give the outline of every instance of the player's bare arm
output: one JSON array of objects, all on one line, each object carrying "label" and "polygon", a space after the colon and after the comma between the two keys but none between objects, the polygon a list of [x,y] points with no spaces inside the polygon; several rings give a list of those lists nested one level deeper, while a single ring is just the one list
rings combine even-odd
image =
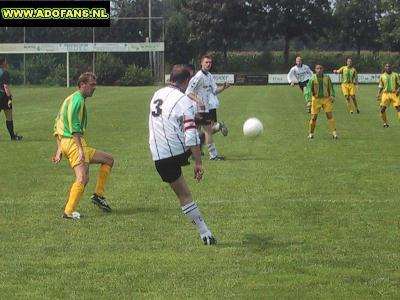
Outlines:
[{"label": "player's bare arm", "polygon": [[198,145],[194,146],[193,146],[190,148],[193,155],[195,161],[194,172],[194,178],[198,180],[199,181],[201,180],[204,172],[202,165],[201,156],[200,146]]},{"label": "player's bare arm", "polygon": [[187,96],[197,104],[200,108],[204,109],[205,106],[203,100],[202,100],[199,98],[193,93],[189,93]]},{"label": "player's bare arm", "polygon": [[60,141],[58,137],[56,139],[56,152],[54,156],[52,158],[53,163],[57,164],[58,163],[61,161],[62,157],[62,153]]},{"label": "player's bare arm", "polygon": [[217,88],[216,93],[217,94],[218,94],[230,87],[230,84],[226,81],[224,81],[223,85]]}]

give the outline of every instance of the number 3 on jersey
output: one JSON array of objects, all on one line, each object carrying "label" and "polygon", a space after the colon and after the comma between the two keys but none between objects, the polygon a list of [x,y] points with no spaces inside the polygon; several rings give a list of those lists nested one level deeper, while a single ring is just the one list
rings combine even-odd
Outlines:
[{"label": "number 3 on jersey", "polygon": [[161,115],[162,111],[161,106],[163,104],[163,100],[159,99],[157,99],[153,101],[152,106],[152,115],[153,117],[157,117]]}]

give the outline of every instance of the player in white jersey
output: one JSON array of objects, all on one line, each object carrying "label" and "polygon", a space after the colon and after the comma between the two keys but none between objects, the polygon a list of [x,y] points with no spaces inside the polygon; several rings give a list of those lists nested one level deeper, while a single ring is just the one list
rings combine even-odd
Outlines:
[{"label": "player in white jersey", "polygon": [[211,117],[209,112],[210,106],[210,98],[212,91],[212,74],[209,72],[211,68],[212,64],[212,58],[208,55],[204,55],[201,59],[201,63],[202,69],[196,73],[196,75],[192,77],[187,88],[186,93],[191,99],[197,103],[201,103],[205,104],[201,106],[197,105],[197,110],[199,118],[196,122],[196,124],[204,128],[205,134],[205,142],[207,145],[210,157],[210,160],[224,160],[224,156],[219,156],[213,140],[212,133],[212,124]]},{"label": "player in white jersey", "polygon": [[[296,84],[298,84],[303,94],[304,94],[304,89],[307,85],[309,80],[313,74],[312,70],[309,67],[309,66],[302,63],[302,59],[300,56],[296,57],[296,62],[295,66],[292,67],[287,75],[287,78],[289,83],[292,87]],[[311,106],[308,104],[311,102],[307,102],[307,111],[310,113]]]},{"label": "player in white jersey", "polygon": [[205,245],[211,245],[216,243],[216,241],[206,224],[201,214],[199,209],[194,201],[188,186],[182,174],[181,166],[188,164],[188,158],[192,152],[195,160],[194,173],[194,178],[199,181],[202,179],[203,171],[199,145],[200,141],[194,120],[195,110],[195,103],[184,94],[189,82],[190,74],[188,70],[182,65],[175,65],[171,72],[170,81],[170,85],[161,89],[156,91],[150,103],[149,126],[149,140],[150,148],[155,165],[158,172],[163,181],[168,183],[171,187],[180,201],[183,212],[197,228]]}]

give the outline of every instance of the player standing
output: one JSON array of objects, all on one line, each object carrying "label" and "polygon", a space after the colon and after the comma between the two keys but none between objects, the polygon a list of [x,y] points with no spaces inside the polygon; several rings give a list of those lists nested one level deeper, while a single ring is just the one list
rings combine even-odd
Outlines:
[{"label": "player standing", "polygon": [[210,108],[210,96],[212,92],[212,75],[210,71],[212,64],[212,58],[208,55],[204,55],[201,59],[201,63],[202,69],[197,72],[190,81],[186,91],[186,95],[191,99],[197,103],[203,103],[202,107],[198,105],[197,110],[199,117],[196,121],[196,125],[199,125],[204,128],[205,134],[205,143],[207,144],[208,150],[210,156],[210,160],[218,161],[217,160],[225,160],[224,156],[219,156],[215,145],[213,140],[212,133],[212,122],[211,117],[209,112]]},{"label": "player standing", "polygon": [[89,164],[101,164],[94,193],[91,198],[92,202],[105,211],[109,212],[112,211],[104,196],[105,185],[114,161],[111,155],[102,151],[89,147],[84,137],[87,124],[87,112],[85,104],[85,100],[93,95],[96,88],[96,76],[92,73],[88,72],[80,75],[78,82],[78,90],[65,99],[59,111],[54,127],[54,131],[53,135],[57,138],[57,151],[53,158],[53,163],[59,163],[63,155],[68,159],[71,167],[74,171],[75,175],[75,180],[71,187],[69,197],[65,206],[63,217],[67,219],[80,219],[80,214],[75,211],[86,186],[89,180]]},{"label": "player standing", "polygon": [[6,117],[6,126],[10,136],[11,140],[17,141],[22,140],[23,137],[19,135],[14,132],[14,125],[12,111],[12,96],[10,86],[10,75],[6,67],[6,62],[5,58],[1,57],[0,60],[0,111],[3,110]]},{"label": "player standing", "polygon": [[356,97],[356,89],[358,86],[358,74],[356,70],[353,66],[352,58],[347,58],[346,62],[346,66],[343,66],[337,70],[333,70],[334,73],[341,74],[341,88],[347,104],[350,114],[353,114],[353,103],[358,115],[360,113],[357,102]]},{"label": "player standing", "polygon": [[195,161],[194,172],[194,178],[198,180],[202,180],[203,172],[199,143],[200,142],[194,119],[196,104],[184,94],[189,82],[190,74],[187,68],[183,65],[175,65],[171,71],[170,80],[170,85],[161,89],[156,91],[150,103],[149,124],[149,143],[152,156],[156,169],[163,181],[168,183],[178,198],[183,212],[197,228],[205,245],[215,244],[216,241],[206,224],[201,214],[199,209],[194,201],[188,186],[182,174],[181,167],[187,164],[187,160],[192,152]]},{"label": "player standing", "polygon": [[[287,78],[289,83],[292,87],[296,84],[299,84],[298,85],[304,95],[304,90],[309,80],[313,74],[312,70],[310,69],[308,65],[303,64],[301,56],[297,56],[295,62],[296,64],[292,67],[287,75]],[[306,109],[309,114],[310,112],[310,107],[311,103],[307,101],[307,105]]]},{"label": "player standing", "polygon": [[323,70],[323,66],[318,64],[315,68],[316,73],[311,77],[309,81],[306,89],[305,96],[307,102],[311,102],[311,118],[309,124],[309,133],[308,138],[313,140],[318,114],[322,108],[326,114],[328,124],[332,132],[333,139],[338,139],[336,128],[336,123],[332,113],[335,93],[331,80],[329,76],[324,74]]},{"label": "player standing", "polygon": [[384,73],[380,75],[379,84],[379,89],[377,97],[377,100],[380,101],[380,115],[383,122],[383,128],[388,128],[389,127],[386,114],[386,110],[388,106],[392,103],[397,112],[397,115],[400,121],[400,101],[399,97],[400,91],[400,78],[398,73],[392,72],[391,65],[387,63],[384,69]]}]

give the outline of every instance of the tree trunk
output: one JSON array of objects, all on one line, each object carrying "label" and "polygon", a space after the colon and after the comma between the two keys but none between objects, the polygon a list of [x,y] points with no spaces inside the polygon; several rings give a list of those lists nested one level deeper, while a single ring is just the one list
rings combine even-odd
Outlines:
[{"label": "tree trunk", "polygon": [[289,64],[289,52],[290,42],[290,38],[287,36],[285,36],[284,39],[284,63],[286,68],[288,68]]}]

